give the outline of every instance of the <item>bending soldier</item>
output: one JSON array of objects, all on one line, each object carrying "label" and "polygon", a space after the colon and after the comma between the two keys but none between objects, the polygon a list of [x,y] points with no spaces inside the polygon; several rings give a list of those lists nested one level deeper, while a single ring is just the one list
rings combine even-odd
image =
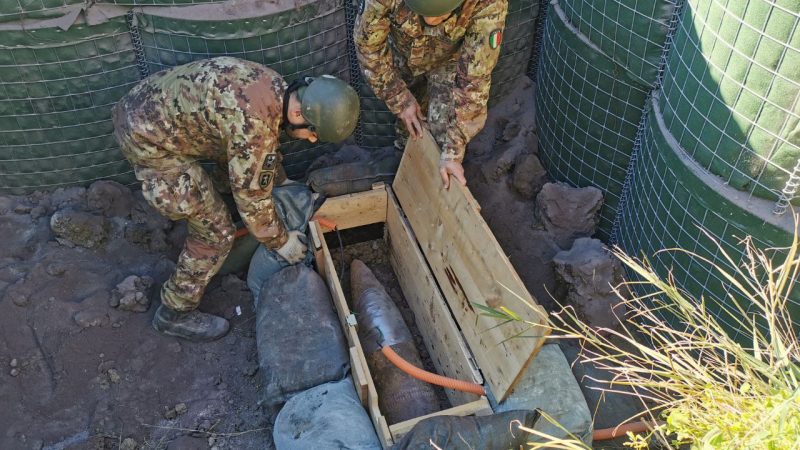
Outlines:
[{"label": "bending soldier", "polygon": [[220,269],[231,248],[235,230],[230,213],[198,160],[212,160],[227,169],[231,190],[239,213],[250,234],[292,264],[305,257],[306,247],[297,232],[287,232],[276,212],[271,195],[272,187],[285,181],[278,145],[282,127],[291,137],[312,141],[340,142],[353,132],[358,118],[359,100],[354,90],[341,80],[330,76],[307,78],[289,85],[274,71],[256,63],[229,57],[221,57],[191,63],[154,74],[131,90],[114,108],[115,134],[125,156],[133,165],[137,179],[141,181],[143,197],[160,213],[173,220],[187,219],[188,235],[174,272],[161,289],[161,303],[153,320],[153,328],[166,334],[193,340],[214,340],[226,334],[229,327],[227,319],[196,311],[210,278]]},{"label": "bending soldier", "polygon": [[415,138],[421,136],[426,110],[428,126],[441,149],[440,170],[445,187],[449,186],[450,174],[465,185],[462,163],[467,143],[485,126],[492,71],[497,62],[507,9],[507,0],[362,0],[362,6],[356,21],[354,37],[359,60],[366,78],[377,95],[406,127],[398,130],[397,148],[403,149],[408,132]]}]

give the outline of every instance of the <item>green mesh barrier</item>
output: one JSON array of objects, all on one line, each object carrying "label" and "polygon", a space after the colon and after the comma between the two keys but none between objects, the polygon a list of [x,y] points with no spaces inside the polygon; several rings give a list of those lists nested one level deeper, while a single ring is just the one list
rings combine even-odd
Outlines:
[{"label": "green mesh barrier", "polygon": [[578,187],[595,186],[604,192],[604,203],[597,236],[607,240],[611,231],[636,134],[647,94],[646,87],[636,82],[628,72],[587,42],[564,22],[563,13],[556,4],[550,6],[543,39],[537,77],[538,87],[536,99],[540,156],[551,177]]},{"label": "green mesh barrier", "polygon": [[655,83],[661,62],[662,51],[666,40],[670,22],[678,0],[560,0],[559,4],[571,24],[622,67],[626,68],[641,84],[650,85]]},{"label": "green mesh barrier", "polygon": [[119,18],[97,26],[75,25],[67,31],[51,28],[25,31],[0,31],[0,191],[14,193],[76,184],[85,185],[96,179],[110,178],[125,183],[133,182],[132,171],[119,151],[112,133],[111,106],[139,80],[135,59],[124,18]]},{"label": "green mesh barrier", "polygon": [[100,0],[96,3],[106,3],[127,6],[183,6],[197,4],[220,3],[224,3],[230,0]]},{"label": "green mesh barrier", "polygon": [[[331,74],[347,80],[349,76],[344,9],[337,1],[321,1],[303,7],[263,17],[221,21],[186,20],[145,14],[136,14],[146,60],[151,73],[196,60],[225,55],[233,56],[261,63],[275,70],[290,81],[302,75],[313,75]],[[291,140],[284,136],[280,148],[284,158],[284,166],[289,176],[295,178],[303,176],[310,163],[323,153],[333,151],[335,146],[328,144],[313,144],[303,141]]]},{"label": "green mesh barrier", "polygon": [[[680,248],[693,252],[728,270],[732,270],[714,243],[701,232],[701,228],[710,233],[737,262],[741,260],[742,252],[738,241],[747,236],[753,236],[755,244],[762,250],[790,245],[791,236],[783,229],[766,222],[742,207],[746,202],[721,194],[726,187],[720,187],[723,183],[696,164],[681,150],[670,145],[668,132],[658,123],[661,119],[657,107],[649,113],[642,137],[642,144],[632,171],[630,190],[620,217],[618,244],[629,255],[646,257],[663,279],[671,275],[675,282],[695,300],[704,295],[709,306],[714,308],[720,320],[736,332],[734,324],[723,312],[723,307],[713,306],[718,300],[725,304],[730,283],[720,278],[709,266],[678,252],[658,252],[663,249]],[[800,296],[795,294],[790,308],[796,323],[800,320]],[[762,201],[766,206],[768,216],[771,202]],[[746,195],[727,188],[741,197]]]},{"label": "green mesh barrier", "polygon": [[62,10],[64,6],[86,4],[88,0],[0,0],[0,22],[4,22],[15,21],[21,19],[41,19],[57,17],[64,14]]},{"label": "green mesh barrier", "polygon": [[362,145],[367,148],[377,148],[394,145],[395,137],[395,125],[396,119],[394,115],[389,111],[384,102],[377,98],[366,81],[360,86],[361,108],[361,119],[363,139]]},{"label": "green mesh barrier", "polygon": [[539,13],[539,0],[508,0],[508,10],[501,48],[501,52],[496,66],[492,74],[492,87],[490,93],[489,105],[495,104],[512,90],[516,81],[525,75],[534,45],[536,19]]},{"label": "green mesh barrier", "polygon": [[778,200],[786,182],[800,157],[800,34],[797,30],[800,19],[800,2],[753,0],[742,2],[711,0],[688,0],[669,58],[664,79],[661,106],[667,127],[681,145],[698,163],[736,188],[773,201]]}]

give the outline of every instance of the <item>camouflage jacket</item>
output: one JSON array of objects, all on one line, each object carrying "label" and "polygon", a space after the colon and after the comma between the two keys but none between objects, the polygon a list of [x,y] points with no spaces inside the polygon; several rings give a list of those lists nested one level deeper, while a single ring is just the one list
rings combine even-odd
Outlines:
[{"label": "camouflage jacket", "polygon": [[270,248],[279,248],[287,241],[287,232],[276,212],[271,194],[275,180],[282,158],[277,150],[283,117],[283,100],[287,85],[276,72],[259,64],[228,57],[222,57],[190,63],[154,74],[135,87],[119,102],[115,112],[116,134],[128,137],[132,145],[123,145],[123,151],[135,166],[158,170],[168,170],[199,160],[213,160],[228,171],[230,185],[239,213],[252,235]]},{"label": "camouflage jacket", "polygon": [[467,0],[443,23],[434,27],[426,26],[421,17],[408,9],[403,0],[365,0],[356,22],[354,37],[359,60],[367,79],[378,97],[383,100],[394,114],[399,114],[413,97],[401,76],[400,65],[414,77],[454,60],[456,69],[455,84],[452,88],[455,111],[451,114],[446,137],[438,137],[443,147],[442,159],[462,161],[467,143],[484,127],[492,72],[498,59],[507,10],[507,0]]}]

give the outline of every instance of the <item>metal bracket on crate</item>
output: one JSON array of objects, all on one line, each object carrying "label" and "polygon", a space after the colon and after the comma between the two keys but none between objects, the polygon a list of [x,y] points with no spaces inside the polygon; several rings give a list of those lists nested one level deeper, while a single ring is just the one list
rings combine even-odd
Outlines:
[{"label": "metal bracket on crate", "polygon": [[357,325],[357,321],[355,316],[352,312],[351,314],[347,315],[345,319],[348,326],[354,327]]}]

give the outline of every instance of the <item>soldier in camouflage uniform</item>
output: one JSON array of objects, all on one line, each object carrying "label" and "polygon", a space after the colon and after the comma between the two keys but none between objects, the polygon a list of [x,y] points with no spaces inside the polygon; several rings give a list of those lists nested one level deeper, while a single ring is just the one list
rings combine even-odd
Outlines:
[{"label": "soldier in camouflage uniform", "polygon": [[223,318],[196,311],[210,278],[220,269],[232,246],[235,229],[228,209],[198,160],[213,160],[226,169],[235,203],[246,227],[255,238],[291,263],[302,260],[307,249],[298,232],[288,232],[276,213],[271,195],[272,187],[286,181],[277,147],[282,127],[290,136],[301,139],[340,142],[352,133],[358,117],[358,96],[352,88],[334,77],[307,78],[288,86],[276,72],[258,64],[226,56],[192,63],[154,74],[131,90],[114,108],[115,134],[125,156],[133,165],[137,179],[141,181],[143,197],[157,210],[172,220],[187,219],[188,236],[174,272],[161,289],[161,302],[153,321],[153,327],[164,333],[194,340],[214,340],[228,331],[228,322]]},{"label": "soldier in camouflage uniform", "polygon": [[408,132],[415,138],[421,135],[426,108],[428,126],[442,150],[440,170],[445,187],[449,186],[450,174],[465,185],[462,165],[466,145],[484,127],[492,72],[498,59],[507,9],[507,0],[362,0],[361,9],[356,21],[354,37],[359,60],[366,78],[376,94],[403,123],[405,130],[399,130],[396,145],[402,149]]}]

